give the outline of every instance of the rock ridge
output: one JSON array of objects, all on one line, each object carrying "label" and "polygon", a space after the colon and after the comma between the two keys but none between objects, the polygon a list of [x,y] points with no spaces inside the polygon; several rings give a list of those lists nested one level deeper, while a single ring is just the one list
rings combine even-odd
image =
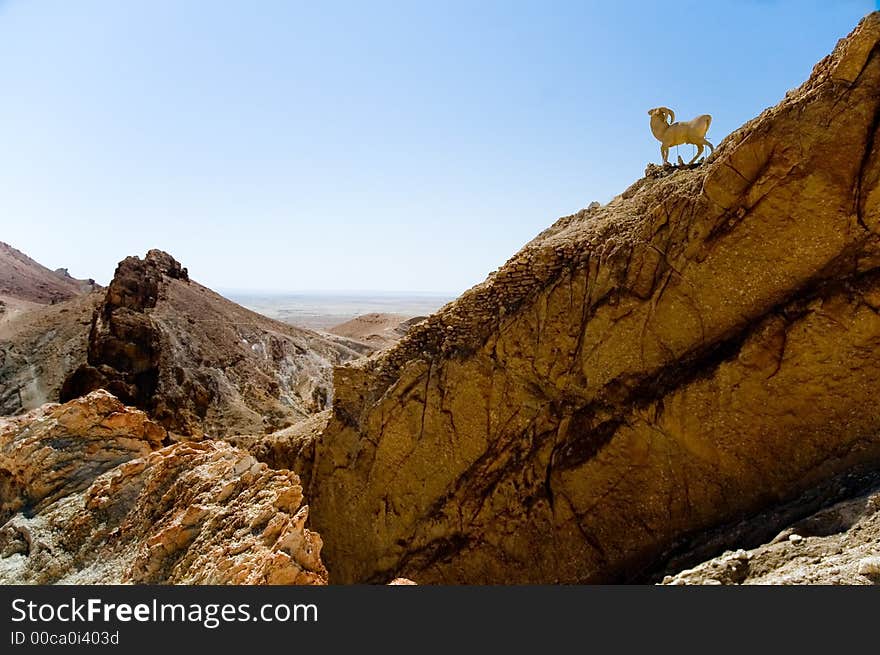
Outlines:
[{"label": "rock ridge", "polygon": [[880,159],[876,135],[880,124],[880,14],[873,13],[816,66],[806,83],[725,139],[703,165],[691,169],[653,170],[610,203],[559,219],[482,283],[412,329],[398,344],[370,358],[334,369],[335,398],[331,416],[315,444],[308,492],[314,524],[326,540],[325,558],[336,582],[387,581],[400,576],[430,582],[606,582],[632,579],[655,565],[672,544],[684,537],[749,515],[853,467],[880,465],[880,412],[871,399],[880,381]]}]

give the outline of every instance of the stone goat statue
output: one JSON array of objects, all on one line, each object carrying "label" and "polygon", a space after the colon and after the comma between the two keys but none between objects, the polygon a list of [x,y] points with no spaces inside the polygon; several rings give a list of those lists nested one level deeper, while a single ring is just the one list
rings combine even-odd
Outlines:
[{"label": "stone goat statue", "polygon": [[664,107],[658,107],[648,110],[651,131],[657,140],[661,142],[661,153],[664,164],[668,164],[669,147],[684,144],[691,144],[697,146],[697,152],[688,164],[692,164],[702,155],[704,146],[710,147],[710,154],[714,151],[714,147],[705,137],[712,119],[711,115],[705,114],[686,122],[674,122],[675,114],[671,109]]}]

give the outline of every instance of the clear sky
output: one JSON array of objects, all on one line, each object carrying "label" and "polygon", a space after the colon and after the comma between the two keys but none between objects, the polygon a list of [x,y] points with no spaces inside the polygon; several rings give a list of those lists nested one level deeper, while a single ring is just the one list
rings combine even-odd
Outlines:
[{"label": "clear sky", "polygon": [[682,120],[704,112],[715,116],[707,138],[715,143],[806,79],[814,65],[875,6],[874,0],[642,2],[485,1],[351,2],[132,0],[0,0],[0,237],[48,266],[107,283],[119,259],[158,246],[181,260],[194,279],[219,289],[461,291],[480,281],[553,220],[597,201],[606,202],[643,174],[647,161],[659,161],[659,147],[648,130],[648,107],[670,105]]}]

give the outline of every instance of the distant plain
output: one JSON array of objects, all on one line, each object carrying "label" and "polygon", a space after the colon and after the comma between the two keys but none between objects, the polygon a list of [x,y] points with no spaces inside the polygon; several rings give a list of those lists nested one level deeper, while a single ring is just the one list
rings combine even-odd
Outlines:
[{"label": "distant plain", "polygon": [[222,294],[229,299],[251,310],[272,318],[301,327],[314,330],[325,330],[365,314],[392,314],[407,318],[418,316],[427,316],[455,298],[451,295],[445,295],[368,292],[335,293],[301,292],[292,293],[272,292],[227,291]]}]

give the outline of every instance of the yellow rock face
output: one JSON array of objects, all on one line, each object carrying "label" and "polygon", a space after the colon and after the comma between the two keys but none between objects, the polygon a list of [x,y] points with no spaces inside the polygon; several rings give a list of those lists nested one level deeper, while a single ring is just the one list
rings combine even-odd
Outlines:
[{"label": "yellow rock face", "polygon": [[582,582],[628,580],[655,564],[683,537],[756,511],[851,467],[880,461],[880,151],[880,17],[873,13],[820,64],[802,87],[727,138],[703,167],[671,172],[655,169],[608,205],[560,219],[482,283],[414,329],[400,344],[364,363],[336,368],[334,413],[315,446],[309,495],[314,526],[326,540],[325,558],[334,582],[387,581],[401,575],[426,583]]}]

